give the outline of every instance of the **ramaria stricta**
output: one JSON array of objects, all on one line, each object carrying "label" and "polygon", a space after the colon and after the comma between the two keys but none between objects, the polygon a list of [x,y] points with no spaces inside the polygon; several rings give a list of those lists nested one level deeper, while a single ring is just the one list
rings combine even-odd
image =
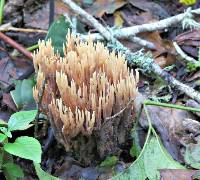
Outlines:
[{"label": "ramaria stricta", "polygon": [[[111,52],[100,42],[95,43],[90,39],[85,42],[80,41],[79,37],[75,37],[68,33],[66,46],[64,48],[64,58],[54,51],[51,41],[43,42],[39,42],[39,49],[33,56],[35,69],[37,73],[37,84],[34,88],[34,98],[38,103],[38,95],[45,78],[45,87],[40,107],[41,110],[46,113],[51,120],[51,124],[55,135],[58,141],[62,143],[67,151],[77,148],[85,144],[88,149],[92,148],[97,150],[99,157],[103,158],[107,155],[112,154],[116,154],[125,142],[133,121],[130,108],[127,112],[113,118],[115,114],[126,108],[129,102],[135,99],[137,92],[138,73],[128,68],[124,55],[119,53]],[[83,137],[88,139],[83,142]],[[93,143],[91,144],[91,138]]]}]

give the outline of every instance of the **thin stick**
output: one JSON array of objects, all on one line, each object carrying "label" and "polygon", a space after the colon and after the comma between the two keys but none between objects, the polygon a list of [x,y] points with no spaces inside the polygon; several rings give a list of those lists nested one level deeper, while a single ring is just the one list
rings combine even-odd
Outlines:
[{"label": "thin stick", "polygon": [[0,25],[0,31],[3,31],[9,28],[9,27],[13,27],[12,26],[10,22],[5,24]]},{"label": "thin stick", "polygon": [[[154,43],[151,42],[136,36],[131,36],[133,37],[129,37],[128,40],[130,40],[130,41],[139,45],[143,47],[145,47],[152,50],[155,50],[156,48],[154,44]],[[97,36],[96,38],[95,34],[92,34],[90,35],[91,39],[98,41],[102,41],[105,39],[101,36]],[[88,35],[84,35],[77,33],[77,35],[79,35],[82,40],[86,41],[88,39]]]},{"label": "thin stick", "polygon": [[0,39],[1,39],[12,46],[13,47],[23,54],[30,59],[32,59],[32,54],[28,51],[22,46],[13,40],[9,37],[5,35],[1,32],[0,33]]},{"label": "thin stick", "polygon": [[30,29],[22,28],[8,27],[9,28],[2,30],[5,31],[14,31],[18,32],[31,33],[42,33],[46,34],[48,32],[46,30],[38,29]]},{"label": "thin stick", "polygon": [[32,51],[39,48],[39,46],[40,45],[36,44],[34,45],[25,49],[29,50],[27,51]]},{"label": "thin stick", "polygon": [[55,8],[55,4],[54,0],[50,0],[49,3],[49,27],[50,27],[54,20]]},{"label": "thin stick", "polygon": [[189,111],[196,112],[200,112],[200,109],[198,108],[194,108],[186,106],[179,105],[173,104],[163,103],[147,100],[146,100],[142,103],[145,105],[150,105],[162,107],[177,109]]},{"label": "thin stick", "polygon": [[189,97],[199,102],[200,102],[200,93],[192,88],[182,83],[176,79],[168,73],[160,68],[161,67],[154,63],[152,63],[151,68],[152,72],[154,72],[157,76],[161,77],[164,81],[168,83],[173,87],[177,88],[180,91],[184,93]]},{"label": "thin stick", "polygon": [[151,42],[135,36],[131,37],[130,36],[130,40],[135,43],[142,46],[143,47],[145,47],[149,49],[154,50],[156,49],[156,45],[155,47],[154,43]]},{"label": "thin stick", "polygon": [[29,29],[25,28],[19,28],[13,27],[11,23],[9,22],[10,23],[2,24],[0,27],[0,31],[4,32],[5,31],[15,31],[19,32],[32,33],[30,32],[39,33],[47,33],[48,31],[40,29],[33,29],[27,28]]},{"label": "thin stick", "polygon": [[177,52],[181,57],[182,59],[186,61],[186,63],[190,63],[195,64],[198,62],[193,58],[184,53],[177,43],[175,42],[173,42],[173,44]]}]

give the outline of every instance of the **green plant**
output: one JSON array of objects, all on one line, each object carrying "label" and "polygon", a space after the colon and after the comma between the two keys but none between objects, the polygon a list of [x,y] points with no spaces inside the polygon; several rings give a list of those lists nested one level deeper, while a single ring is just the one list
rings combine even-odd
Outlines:
[{"label": "green plant", "polygon": [[196,71],[198,67],[199,69],[200,65],[200,49],[199,47],[198,55],[198,59],[195,64],[193,63],[187,63],[187,68],[191,71]]},{"label": "green plant", "polygon": [[[24,130],[30,127],[31,125],[30,123],[34,120],[37,113],[37,110],[32,110],[30,111],[23,111],[15,113],[11,116],[8,122],[9,123],[6,123],[2,121],[0,123],[0,141],[1,145],[0,150],[0,168],[1,172],[3,172],[7,180],[14,180],[18,178],[23,177],[24,175],[23,171],[20,166],[14,163],[13,159],[13,155],[22,158],[30,160],[32,160],[34,163],[37,174],[39,170],[42,171],[40,167],[41,158],[42,152],[41,146],[38,140],[32,137],[25,136],[17,137],[14,142],[10,143],[10,138],[12,138],[12,132],[18,130]],[[49,176],[49,180],[51,176],[46,173],[46,174]]]},{"label": "green plant", "polygon": [[[156,180],[160,179],[159,169],[184,169],[186,168],[174,160],[173,159],[164,147],[160,139],[152,125],[149,113],[146,107],[146,106],[150,105],[171,108],[185,110],[187,111],[200,112],[200,109],[196,108],[194,108],[178,105],[156,102],[148,100],[147,100],[143,102],[143,106],[145,113],[146,113],[149,126],[148,131],[144,145],[141,150],[136,141],[130,151],[131,156],[136,157],[136,159],[129,168],[113,177],[112,180],[121,180],[138,179],[143,180],[147,179],[152,180]],[[191,155],[186,157],[189,163],[193,165],[193,167],[199,166],[192,158],[198,154],[200,152],[196,150],[193,154],[193,157],[191,157]],[[132,137],[137,140],[137,136],[136,138],[133,131]],[[140,113],[139,116],[140,118]],[[191,159],[193,160],[192,162]]]},{"label": "green plant", "polygon": [[[58,20],[54,21],[50,28],[49,29],[47,35],[45,39],[46,41],[50,39],[51,39],[52,44],[54,48],[54,51],[59,53],[62,57],[64,55],[63,50],[63,46],[66,42],[66,38],[62,38],[67,36],[68,30],[70,30],[71,29],[70,24],[65,18],[64,16],[60,16],[60,18]],[[58,30],[59,28],[59,32]]]},{"label": "green plant", "polygon": [[33,86],[35,85],[35,81],[34,77],[30,77],[32,78],[21,80],[17,80],[14,82],[16,86],[15,85],[15,90],[12,90],[10,93],[13,100],[15,104],[18,109],[22,108],[25,104],[26,105],[30,103],[34,103],[33,94]]},{"label": "green plant", "polygon": [[100,167],[112,167],[116,165],[118,161],[118,158],[115,156],[110,156],[106,157],[106,158],[102,163],[101,161]]},{"label": "green plant", "polygon": [[3,14],[5,2],[5,0],[1,0],[0,3],[0,24],[2,24],[3,20]]}]

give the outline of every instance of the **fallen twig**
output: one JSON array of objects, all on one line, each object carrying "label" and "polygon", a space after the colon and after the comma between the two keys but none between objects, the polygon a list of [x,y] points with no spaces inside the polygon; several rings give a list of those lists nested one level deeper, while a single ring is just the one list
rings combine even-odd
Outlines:
[{"label": "fallen twig", "polygon": [[123,45],[115,38],[113,36],[105,27],[96,20],[93,16],[89,14],[84,10],[77,5],[73,1],[69,0],[63,0],[64,2],[65,3],[76,13],[80,15],[80,16],[84,18],[100,32],[104,38],[108,41],[110,41],[114,43],[118,46],[123,47]]},{"label": "fallen twig", "polygon": [[130,37],[130,39],[132,42],[142,46],[143,47],[145,47],[149,49],[154,50],[156,49],[156,45],[155,47],[154,43],[151,42],[140,38],[139,37],[133,36],[134,37]]},{"label": "fallen twig", "polygon": [[[77,14],[78,14],[90,22],[102,35],[104,37],[109,41],[112,40],[113,45],[113,49],[121,50],[126,56],[127,60],[131,63],[137,64],[141,68],[145,70],[147,68],[152,72],[159,76],[168,83],[172,86],[173,86],[193,99],[194,99],[199,102],[200,102],[200,93],[196,91],[192,88],[180,82],[173,77],[169,74],[161,69],[158,65],[154,63],[153,59],[149,58],[148,60],[140,55],[139,57],[136,53],[132,53],[128,48],[124,47],[121,43],[119,44],[109,31],[101,25],[98,21],[85,11],[73,2],[74,1],[68,0],[63,0],[64,3],[68,5],[68,7],[72,10]],[[182,13],[182,15],[177,15],[176,18],[172,18],[171,23],[171,24],[167,21],[163,21],[160,25],[164,26],[163,23],[164,22],[167,23],[168,26],[172,24],[172,22],[176,21],[177,22],[181,20],[184,17]],[[200,12],[200,9],[194,11],[192,12]],[[155,27],[159,26],[157,24]],[[143,56],[145,56],[144,53]]]},{"label": "fallen twig", "polygon": [[30,59],[32,59],[32,54],[22,46],[9,37],[5,35],[1,32],[0,33],[0,39],[1,39],[12,46],[13,47],[23,54]]},{"label": "fallen twig", "polygon": [[33,33],[45,33],[46,35],[47,31],[46,30],[38,29],[33,29],[21,28],[17,28],[10,26],[12,27],[9,27],[3,31],[14,31],[18,32]]},{"label": "fallen twig", "polygon": [[54,20],[54,14],[55,8],[55,4],[54,0],[50,0],[49,3],[49,27],[50,27]]},{"label": "fallen twig", "polygon": [[191,63],[196,64],[197,62],[195,59],[191,57],[184,53],[177,43],[175,42],[173,42],[173,44],[177,52],[186,63]]},{"label": "fallen twig", "polygon": [[[131,40],[130,41],[139,45],[143,47],[145,47],[152,50],[155,50],[156,48],[154,44],[154,43],[151,42],[136,36],[132,36],[127,40]],[[93,36],[96,34],[90,34],[90,37],[94,40],[101,41],[105,39],[101,36],[97,37]],[[82,40],[86,40],[88,39],[88,35],[83,35],[78,33],[77,32],[78,36],[79,34]]]},{"label": "fallen twig", "polygon": [[[171,25],[176,25],[180,22],[182,21],[185,16],[185,13],[183,13],[172,17],[161,20],[157,22],[150,23],[139,25],[129,27],[113,30],[113,32],[112,33],[115,38],[129,38],[130,36],[134,36],[139,33],[144,32],[152,32],[156,30],[161,30],[173,26]],[[94,33],[90,35],[93,39],[98,40],[102,40],[103,38],[101,34],[97,33]],[[200,14],[200,8],[193,10],[191,10],[191,13],[196,14]]]},{"label": "fallen twig", "polygon": [[23,28],[19,28],[13,27],[11,23],[5,23],[7,24],[2,24],[0,27],[0,31],[15,31],[19,32],[32,33],[32,32],[35,33],[47,33],[47,31],[46,30],[38,29]]}]

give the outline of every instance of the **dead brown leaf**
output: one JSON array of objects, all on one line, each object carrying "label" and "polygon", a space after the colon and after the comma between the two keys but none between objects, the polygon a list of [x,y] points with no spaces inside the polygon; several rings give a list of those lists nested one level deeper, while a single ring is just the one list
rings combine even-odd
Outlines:
[{"label": "dead brown leaf", "polygon": [[169,66],[173,64],[174,64],[175,60],[176,60],[174,56],[170,54],[165,55],[167,56],[162,55],[155,58],[154,57],[154,62],[160,66],[162,68],[166,68],[164,67]]},{"label": "dead brown leaf", "polygon": [[16,80],[20,78],[20,76],[22,76],[32,65],[29,61],[25,60],[21,57],[19,59],[17,58],[14,59],[13,57],[11,60],[11,58],[7,52],[6,51],[6,50],[1,47],[0,48],[0,88],[4,89],[13,84],[13,80]]},{"label": "dead brown leaf", "polygon": [[157,31],[153,32],[147,32],[141,33],[138,35],[142,38],[154,43],[154,46],[155,44],[157,50],[155,51],[158,51],[160,53],[166,52],[163,42],[162,38],[160,37],[160,33]]},{"label": "dead brown leaf", "polygon": [[[163,68],[170,65],[174,63],[176,59],[175,54],[176,56],[176,52],[172,42],[173,41],[162,39],[159,32],[157,31],[153,31],[155,32],[147,32],[139,33],[138,36],[141,37],[141,38],[153,43],[156,47],[156,50],[152,51],[153,56],[156,63]],[[140,13],[137,17],[136,15],[132,16],[135,17],[134,19],[130,20],[130,17],[124,15],[123,18],[126,19],[124,20],[130,24],[128,25],[133,25],[135,24],[140,25],[145,23],[156,22],[157,20],[152,16],[151,12],[143,12],[145,13]]]},{"label": "dead brown leaf", "polygon": [[0,86],[1,88],[5,88],[9,86],[12,82],[12,78],[10,74],[13,74],[13,71],[15,71],[14,65],[9,56],[5,50],[0,50]]},{"label": "dead brown leaf", "polygon": [[7,123],[9,119],[12,114],[12,112],[8,111],[4,111],[0,109],[0,120],[2,120]]},{"label": "dead brown leaf", "polygon": [[17,111],[17,108],[14,102],[12,97],[11,97],[10,93],[3,93],[3,98],[2,103],[3,103],[9,107],[11,109],[15,111]]},{"label": "dead brown leaf", "polygon": [[199,79],[200,79],[200,71],[195,72],[191,77],[186,78],[186,81],[189,82]]},{"label": "dead brown leaf", "polygon": [[[200,31],[200,29],[195,29],[188,31],[178,35],[177,37],[176,35],[175,41],[180,45],[184,44],[188,41],[200,41],[200,35],[199,37]],[[187,44],[190,45],[192,44]]]},{"label": "dead brown leaf", "polygon": [[195,57],[196,59],[198,56],[198,47],[185,45],[182,45],[181,47],[183,51],[190,55],[191,56]]},{"label": "dead brown leaf", "polygon": [[[191,134],[194,134],[199,132],[200,128],[200,124],[198,121],[192,120],[194,117],[192,114],[186,111],[175,109],[166,108],[153,106],[147,106],[148,111],[150,116],[151,122],[153,126],[157,132],[160,136],[165,147],[175,160],[178,160],[179,162],[183,162],[183,158],[181,153],[180,148],[183,143],[187,144],[193,140]],[[148,128],[148,121],[146,115],[147,114],[143,111],[139,120],[140,125],[145,129]],[[145,97],[141,95],[136,98],[136,103],[135,107],[139,107],[138,102]],[[186,124],[190,124],[190,126],[186,126]]]},{"label": "dead brown leaf", "polygon": [[161,169],[160,171],[161,179],[164,180],[192,180],[192,176],[197,172],[198,172],[197,170],[193,170],[185,169],[186,170],[178,169]]},{"label": "dead brown leaf", "polygon": [[128,0],[129,3],[135,7],[139,9],[144,11],[149,12],[155,16],[155,17],[159,19],[161,18],[161,19],[169,17],[169,15],[165,9],[164,9],[158,4],[154,2],[150,2],[146,0]]},{"label": "dead brown leaf", "polygon": [[154,60],[157,64],[163,68],[167,66],[171,65],[175,62],[176,58],[176,52],[172,42],[173,41],[162,39],[159,32],[157,31],[154,32],[148,32],[140,33],[140,37],[149,41],[150,42],[151,42],[156,46],[156,50],[152,52],[154,59]]},{"label": "dead brown leaf", "polygon": [[[199,108],[200,110],[200,104],[197,102],[191,99],[189,99],[188,101],[187,99],[186,106],[194,108]],[[200,117],[200,113],[199,112],[195,112],[197,113],[193,113]]]},{"label": "dead brown leaf", "polygon": [[124,21],[121,15],[121,12],[120,11],[116,11],[114,14],[114,25],[117,27],[122,27]]},{"label": "dead brown leaf", "polygon": [[102,17],[105,13],[108,14],[112,14],[118,9],[124,6],[127,2],[123,0],[96,0],[93,4],[93,5],[88,8],[87,7],[87,12],[88,12],[93,15],[97,17]]},{"label": "dead brown leaf", "polygon": [[200,46],[200,30],[198,29],[195,29],[188,31],[181,34],[177,36],[176,35],[175,41],[182,47],[183,51],[184,51],[190,55],[194,57],[198,57],[198,49]]},{"label": "dead brown leaf", "polygon": [[[30,12],[30,9],[24,9],[24,18],[25,26],[28,27],[34,28],[45,29],[47,30],[49,26],[49,4],[47,1],[43,6],[42,4],[42,8],[40,8],[34,11],[35,12]],[[71,14],[68,7],[67,6],[63,1],[59,0],[55,0],[55,18],[57,18],[61,15],[65,13]]]}]

